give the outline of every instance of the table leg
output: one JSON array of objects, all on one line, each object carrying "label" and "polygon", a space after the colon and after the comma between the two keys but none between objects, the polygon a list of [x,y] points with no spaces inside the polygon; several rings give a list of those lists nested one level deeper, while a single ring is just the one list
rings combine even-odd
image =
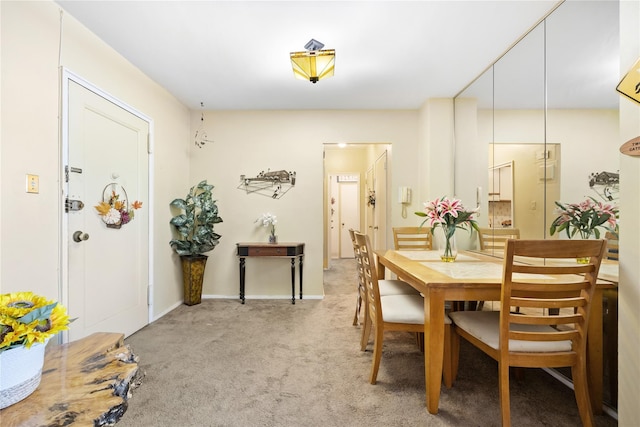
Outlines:
[{"label": "table leg", "polygon": [[603,300],[603,291],[596,286],[591,307],[591,311],[589,321],[587,339],[587,356],[588,384],[593,413],[601,415],[603,407],[603,312],[602,308]]},{"label": "table leg", "polygon": [[428,412],[432,414],[437,414],[438,410],[440,393],[443,364],[444,340],[444,317],[445,313],[444,304],[444,299],[443,294],[432,290],[424,293],[424,307],[425,315],[424,324],[425,368],[426,402]]},{"label": "table leg", "polygon": [[299,279],[300,293],[299,297],[302,301],[303,297],[303,255],[299,255]]},{"label": "table leg", "polygon": [[377,276],[378,280],[384,280],[386,272],[385,271],[385,267],[382,263],[378,262],[377,263]]},{"label": "table leg", "polygon": [[291,257],[291,279],[292,297],[292,304],[295,304],[295,257]]},{"label": "table leg", "polygon": [[242,304],[246,303],[245,302],[245,258],[241,257],[240,259],[239,257],[240,285],[240,299]]}]

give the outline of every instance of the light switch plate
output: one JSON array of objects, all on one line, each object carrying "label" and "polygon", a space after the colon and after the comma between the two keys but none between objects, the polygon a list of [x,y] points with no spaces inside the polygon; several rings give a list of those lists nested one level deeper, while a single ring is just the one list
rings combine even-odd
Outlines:
[{"label": "light switch plate", "polygon": [[39,193],[39,175],[27,174],[27,183],[26,181],[27,190],[26,188],[27,193]]}]

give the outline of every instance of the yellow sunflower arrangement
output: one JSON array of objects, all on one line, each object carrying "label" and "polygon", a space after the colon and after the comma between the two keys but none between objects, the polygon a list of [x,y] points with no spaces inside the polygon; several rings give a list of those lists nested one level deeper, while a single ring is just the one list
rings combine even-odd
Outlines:
[{"label": "yellow sunflower arrangement", "polygon": [[0,295],[0,352],[16,347],[24,346],[29,349],[33,343],[46,343],[48,339],[60,332],[67,329],[70,322],[66,309],[57,303],[30,292],[19,292]]}]

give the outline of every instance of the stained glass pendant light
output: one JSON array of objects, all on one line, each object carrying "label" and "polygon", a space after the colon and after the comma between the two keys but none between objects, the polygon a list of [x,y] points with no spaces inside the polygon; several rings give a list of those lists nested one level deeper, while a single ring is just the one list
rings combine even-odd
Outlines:
[{"label": "stained glass pendant light", "polygon": [[305,46],[306,51],[292,52],[290,54],[294,75],[296,78],[309,81],[315,84],[320,80],[330,77],[334,75],[335,55],[335,49],[322,50],[324,44],[312,38]]}]

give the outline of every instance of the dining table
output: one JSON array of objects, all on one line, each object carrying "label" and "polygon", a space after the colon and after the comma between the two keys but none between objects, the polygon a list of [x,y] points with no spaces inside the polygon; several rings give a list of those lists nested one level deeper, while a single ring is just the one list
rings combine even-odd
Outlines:
[{"label": "dining table", "polygon": [[[502,276],[502,258],[472,251],[459,251],[455,262],[443,262],[440,258],[440,250],[394,250],[375,250],[378,278],[383,279],[389,271],[408,283],[424,296],[424,355],[426,398],[426,405],[429,413],[434,414],[438,412],[443,364],[445,307],[445,301],[499,301]],[[589,322],[587,339],[588,383],[593,410],[597,415],[603,412],[603,291],[617,288],[617,263],[603,262],[594,297]]]}]

